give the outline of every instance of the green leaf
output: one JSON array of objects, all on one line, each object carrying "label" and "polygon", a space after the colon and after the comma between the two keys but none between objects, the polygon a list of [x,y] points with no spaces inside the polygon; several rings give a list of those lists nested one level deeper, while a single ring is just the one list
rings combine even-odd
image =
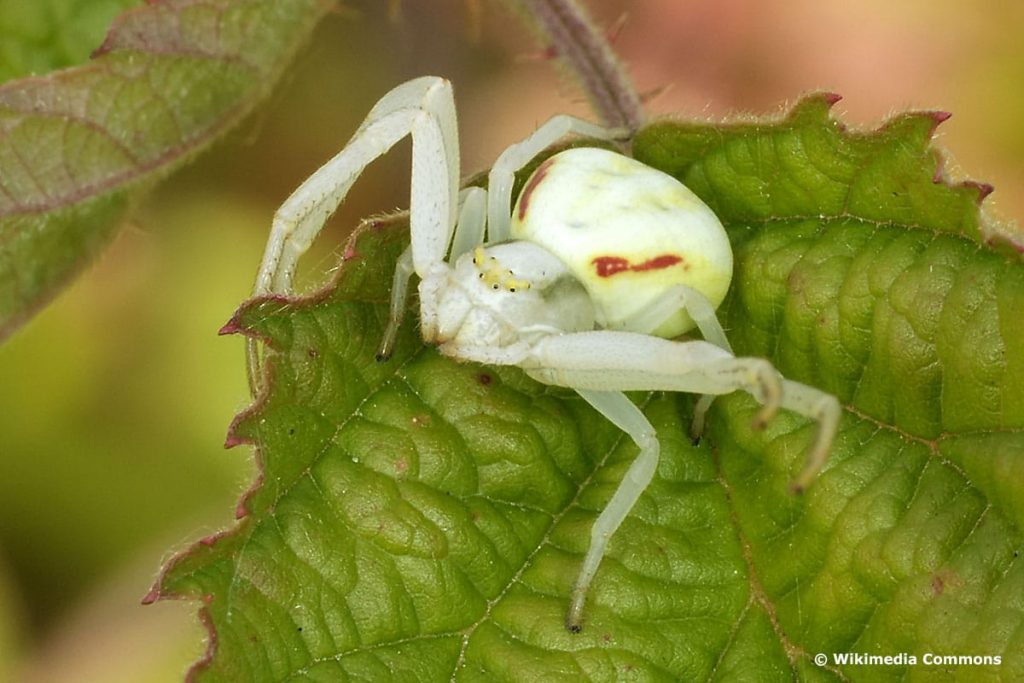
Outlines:
[{"label": "green leaf", "polygon": [[45,73],[84,62],[92,51],[102,40],[107,28],[116,15],[125,8],[138,4],[137,0],[36,0],[32,2],[0,2],[0,64],[0,82],[27,75]]},{"label": "green leaf", "polygon": [[[240,525],[177,556],[148,597],[200,597],[211,632],[209,655],[192,671],[197,681],[388,680],[408,681],[665,680],[1020,679],[1024,674],[1023,498],[1024,272],[1018,255],[979,217],[977,204],[988,187],[942,182],[929,139],[942,114],[905,114],[872,134],[851,133],[829,118],[830,95],[807,98],[778,122],[719,126],[655,123],[636,136],[634,155],[679,177],[710,204],[726,224],[737,256],[734,285],[720,313],[738,352],[768,357],[789,377],[836,392],[846,410],[827,469],[802,498],[786,493],[815,428],[792,414],[779,415],[763,433],[751,430],[755,402],[739,394],[718,399],[700,447],[685,438],[694,398],[676,393],[636,396],[663,443],[657,477],[611,542],[588,599],[582,634],[567,633],[562,620],[591,526],[635,455],[635,446],[570,393],[534,383],[516,369],[455,363],[422,346],[408,321],[390,363],[372,360],[383,329],[392,267],[407,238],[403,225],[377,220],[350,242],[338,280],[319,294],[303,299],[258,299],[244,305],[225,329],[263,338],[269,346],[265,393],[232,425],[227,444],[255,443],[263,475],[240,505]],[[918,657],[918,665],[845,666],[831,657],[845,652]],[[924,655],[1000,656],[999,665],[925,664]],[[817,652],[831,658],[824,668],[813,663]]]},{"label": "green leaf", "polygon": [[[109,242],[125,212],[140,191],[185,162],[240,120],[265,94],[330,5],[319,0],[168,0],[122,13],[88,64],[41,76],[12,81],[0,86],[0,283],[0,338],[6,336],[44,303]],[[34,12],[7,10],[2,17],[25,33],[47,32],[35,24],[44,5]],[[70,12],[73,8],[59,3],[45,8]],[[17,50],[17,40],[6,49]]]},{"label": "green leaf", "polygon": [[5,562],[0,557],[0,680],[12,680],[23,649],[23,641],[24,615],[22,611],[22,604],[16,599],[16,595],[9,577]]}]

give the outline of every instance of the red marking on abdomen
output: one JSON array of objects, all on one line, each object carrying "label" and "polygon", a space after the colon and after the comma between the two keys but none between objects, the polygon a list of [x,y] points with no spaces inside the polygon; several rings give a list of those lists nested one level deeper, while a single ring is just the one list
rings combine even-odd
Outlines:
[{"label": "red marking on abdomen", "polygon": [[625,271],[638,272],[668,268],[683,261],[679,255],[665,254],[634,265],[630,263],[626,258],[613,256],[603,256],[594,258],[591,262],[595,265],[596,273],[599,277],[609,277]]},{"label": "red marking on abdomen", "polygon": [[529,201],[533,192],[547,173],[552,163],[552,159],[549,158],[540,164],[535,171],[524,188],[519,199],[518,212],[518,219],[523,221]]}]

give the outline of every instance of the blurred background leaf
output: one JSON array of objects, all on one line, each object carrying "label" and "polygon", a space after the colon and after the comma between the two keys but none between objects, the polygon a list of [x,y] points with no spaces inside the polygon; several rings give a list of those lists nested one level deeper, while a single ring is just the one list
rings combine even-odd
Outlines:
[{"label": "blurred background leaf", "polygon": [[137,0],[37,0],[33,2],[17,2],[7,1],[0,3],[0,34],[4,38],[0,46],[0,83],[19,77],[45,73],[85,62],[89,54],[100,44],[112,21],[122,10],[137,4]]},{"label": "blurred background leaf", "polygon": [[[136,8],[119,15],[89,63],[7,83],[0,87],[2,119],[0,157],[0,339],[22,324],[107,245],[138,192],[188,159],[239,121],[263,97],[327,8],[320,0],[171,0]],[[47,19],[62,13],[69,22],[77,18],[76,8],[47,5],[35,17],[30,10],[7,19],[38,19],[44,37]],[[54,61],[72,57],[81,41],[51,29],[49,46],[55,50]],[[46,48],[37,44],[28,56],[38,58]]]},{"label": "blurred background leaf", "polygon": [[[150,196],[108,252],[34,321],[0,347],[0,565],[7,565],[22,663],[15,681],[177,680],[197,654],[195,606],[181,602],[139,607],[166,550],[229,524],[231,507],[254,474],[243,449],[221,450],[226,424],[247,402],[241,341],[215,334],[248,293],[273,211],[296,185],[341,147],[373,102],[394,84],[429,72],[454,79],[467,172],[485,168],[500,150],[555,112],[590,115],[581,99],[536,52],[530,38],[500,10],[485,2],[480,41],[473,42],[463,1],[404,2],[402,21],[392,24],[382,2],[347,2],[360,13],[330,13],[269,101],[237,131]],[[985,203],[1012,217],[1024,216],[1024,128],[1024,47],[1019,39],[1024,6],[1006,0],[979,10],[975,3],[869,0],[856,6],[834,0],[784,2],[646,0],[642,3],[609,0],[587,4],[607,27],[628,10],[628,20],[616,42],[642,92],[673,86],[649,104],[651,112],[700,119],[774,110],[803,91],[826,88],[845,95],[835,115],[866,125],[904,108],[937,108],[955,113],[940,129],[939,141],[972,177],[993,183],[997,191]],[[306,262],[319,282],[331,267],[345,232],[363,215],[404,206],[408,200],[408,150],[401,149],[370,169]],[[154,610],[168,617],[150,630],[133,627]],[[56,66],[80,62],[103,38],[102,26],[92,44]],[[129,649],[138,657],[130,678],[118,672]],[[10,8],[42,4],[0,0],[0,16]],[[175,659],[167,661],[168,642],[184,642]],[[0,662],[13,659],[0,640]],[[60,670],[47,663],[71,662]]]},{"label": "blurred background leaf", "polygon": [[11,680],[17,661],[21,654],[22,642],[22,635],[20,629],[20,623],[23,618],[22,607],[15,593],[14,587],[4,564],[0,562],[0,680]]}]

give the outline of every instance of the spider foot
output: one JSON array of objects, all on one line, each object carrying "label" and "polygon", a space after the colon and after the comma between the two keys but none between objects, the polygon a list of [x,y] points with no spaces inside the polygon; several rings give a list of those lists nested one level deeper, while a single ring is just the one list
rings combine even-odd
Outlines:
[{"label": "spider foot", "polygon": [[586,588],[582,588],[578,585],[574,587],[572,595],[569,609],[566,615],[565,624],[567,630],[572,633],[580,633],[582,630],[582,614],[585,602],[586,592]]},{"label": "spider foot", "polygon": [[789,485],[790,494],[800,495],[815,479],[826,461],[831,448],[838,425],[841,409],[838,400],[833,396],[787,380],[786,384],[787,394],[804,392],[809,398],[810,409],[803,413],[818,422],[818,427],[813,444],[808,451],[803,468]]},{"label": "spider foot", "polygon": [[386,362],[392,356],[399,327],[401,323],[401,319],[393,316],[389,320],[382,337],[382,339],[375,356],[376,362]]},{"label": "spider foot", "polygon": [[707,413],[715,397],[713,394],[705,394],[700,397],[697,402],[694,409],[694,414],[689,433],[690,441],[693,446],[698,446],[701,440],[706,419]]}]

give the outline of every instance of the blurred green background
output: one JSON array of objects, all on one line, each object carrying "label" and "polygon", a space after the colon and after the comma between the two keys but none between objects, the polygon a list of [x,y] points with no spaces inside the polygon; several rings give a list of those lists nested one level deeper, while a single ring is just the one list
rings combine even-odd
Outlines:
[{"label": "blurred green background", "polygon": [[[255,475],[251,452],[221,448],[227,423],[248,402],[241,338],[218,338],[217,331],[248,293],[273,211],[297,184],[341,147],[373,102],[395,83],[431,72],[454,80],[461,119],[464,172],[483,170],[502,148],[556,112],[588,114],[586,105],[500,3],[481,2],[482,22],[476,28],[474,4],[453,0],[403,4],[401,21],[389,20],[385,2],[353,2],[329,16],[273,95],[243,126],[149,196],[108,252],[36,319],[0,347],[0,681],[64,682],[174,681],[202,651],[204,633],[191,603],[140,604],[163,561],[193,540],[231,524],[235,501]],[[852,124],[866,126],[904,108],[939,108],[955,114],[940,130],[938,143],[955,153],[954,173],[990,182],[997,188],[990,202],[1003,217],[1024,217],[1024,131],[1024,41],[1024,3],[1006,0],[979,5],[965,0],[845,3],[838,0],[639,0],[590,2],[595,17],[609,28],[627,14],[616,44],[642,93],[668,88],[649,104],[652,113],[702,119],[772,112],[807,90],[829,89],[845,96],[835,110]],[[0,79],[82,62],[125,1],[0,0]],[[308,282],[319,282],[333,266],[346,230],[362,216],[407,204],[409,151],[403,144],[362,179],[306,263]]]}]

